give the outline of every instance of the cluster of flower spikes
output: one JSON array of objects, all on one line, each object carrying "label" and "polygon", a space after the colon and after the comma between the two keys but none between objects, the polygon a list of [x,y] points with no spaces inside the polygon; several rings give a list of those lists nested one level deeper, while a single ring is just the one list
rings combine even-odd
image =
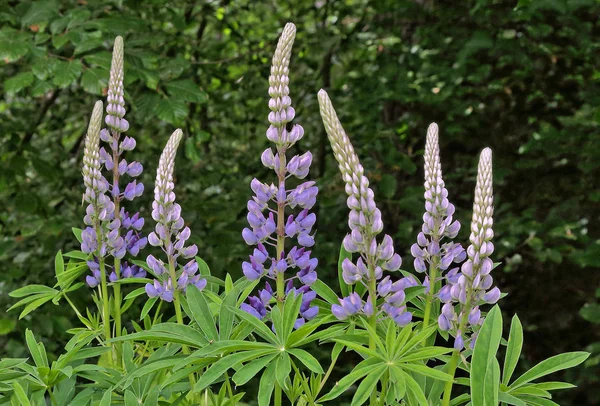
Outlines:
[{"label": "cluster of flower spikes", "polygon": [[[167,257],[166,263],[152,255],[148,255],[146,263],[157,278],[151,283],[146,284],[145,289],[149,297],[157,297],[170,303],[174,299],[175,289],[185,292],[188,285],[193,284],[201,291],[208,283],[198,272],[198,264],[194,258],[198,251],[197,246],[193,244],[185,246],[191,235],[189,227],[185,226],[184,220],[181,215],[181,206],[175,202],[174,184],[173,179],[174,165],[177,149],[183,135],[181,130],[177,129],[170,137],[161,155],[157,171],[152,208],[152,217],[156,223],[154,231],[149,234],[148,241],[153,246],[160,247]],[[179,272],[178,268],[178,261],[179,257],[189,259]]]},{"label": "cluster of flower spikes", "polygon": [[[449,272],[446,276],[447,283],[440,291],[438,295],[441,301],[445,303],[438,319],[440,329],[451,332],[455,335],[454,348],[461,351],[468,342],[470,349],[474,347],[478,332],[483,322],[480,309],[480,305],[496,303],[500,297],[500,290],[496,287],[492,288],[493,280],[490,273],[493,268],[493,263],[490,257],[494,250],[492,225],[493,223],[492,154],[490,148],[485,148],[481,153],[479,160],[470,236],[470,244],[467,250],[468,259],[464,262],[459,271]],[[469,328],[472,333],[469,338],[468,333]]]},{"label": "cluster of flower spikes", "polygon": [[[292,176],[303,180],[308,174],[312,159],[310,152],[294,156],[288,162],[286,153],[295,143],[303,137],[304,129],[296,123],[289,132],[285,126],[294,119],[295,113],[289,94],[289,64],[296,31],[294,24],[288,23],[284,28],[273,57],[269,85],[269,107],[271,111],[268,116],[270,124],[265,136],[275,144],[275,154],[270,146],[262,153],[261,160],[264,166],[273,170],[278,178],[278,184],[266,184],[254,178],[250,185],[254,195],[247,205],[248,211],[247,219],[250,227],[243,230],[242,236],[247,244],[256,247],[249,260],[242,264],[243,273],[250,281],[264,277],[277,281],[279,275],[294,269],[298,270],[295,275],[287,278],[285,294],[304,294],[299,316],[294,326],[300,326],[317,315],[319,307],[310,305],[316,294],[309,288],[317,279],[316,269],[318,262],[316,258],[312,258],[310,249],[314,244],[312,229],[317,216],[309,211],[316,202],[318,189],[312,181],[305,182],[290,190],[286,189],[286,180]],[[258,296],[249,297],[248,302],[241,305],[242,309],[261,319],[267,315],[273,295],[273,290],[267,281],[264,290],[259,291]],[[296,239],[298,245],[285,252],[284,242],[285,238]],[[286,206],[291,209],[300,208],[300,212],[284,218]],[[294,279],[298,279],[302,286],[298,288],[293,287]],[[268,246],[277,251],[273,254],[269,253]]]},{"label": "cluster of flower spikes", "polygon": [[[105,229],[101,236],[105,244],[104,248],[100,250],[99,255],[103,256],[109,254],[119,261],[128,253],[133,257],[137,256],[140,250],[146,246],[148,239],[141,234],[141,230],[144,224],[144,219],[137,213],[131,215],[122,208],[118,210],[123,199],[131,201],[143,193],[144,185],[134,180],[142,173],[143,167],[141,163],[134,161],[129,163],[120,156],[126,151],[132,151],[136,145],[135,139],[125,136],[121,141],[121,134],[129,128],[128,122],[123,118],[126,112],[124,104],[123,78],[124,74],[123,59],[123,38],[118,36],[114,43],[109,81],[105,122],[109,128],[99,131],[99,138],[110,146],[111,153],[107,152],[104,147],[99,149],[99,161],[112,175],[112,184],[104,179],[103,193],[109,192],[113,200],[110,210],[106,210],[105,220],[107,220]],[[86,279],[89,286],[94,287],[100,283],[98,265],[99,258],[95,258],[89,265],[92,272]],[[119,178],[126,174],[135,179],[120,192]],[[126,277],[130,272],[117,275],[114,270],[111,274],[111,281],[117,280],[119,276]],[[88,208],[88,215],[93,214],[93,208]],[[105,200],[110,200],[107,196]]]},{"label": "cluster of flower spikes", "polygon": [[[453,215],[456,207],[448,201],[448,192],[443,181],[440,160],[438,129],[437,124],[433,123],[428,128],[424,155],[425,189],[424,195],[426,212],[423,217],[424,223],[421,231],[417,237],[417,242],[411,246],[411,253],[414,258],[414,269],[420,273],[426,272],[429,267],[435,267],[438,276],[437,270],[446,271],[454,263],[460,263],[465,260],[466,254],[462,246],[458,243],[448,242],[441,244],[444,238],[452,239],[456,237],[460,229],[460,224],[458,220],[453,221]],[[426,294],[431,287],[429,276],[425,276]],[[459,268],[453,268],[450,273],[455,274]]]},{"label": "cluster of flower spikes", "polygon": [[[332,305],[332,313],[340,320],[361,312],[368,317],[384,313],[400,325],[407,325],[412,319],[412,315],[406,308],[404,290],[408,287],[419,285],[414,277],[403,278],[393,283],[389,276],[383,277],[383,271],[396,271],[400,268],[402,261],[400,256],[394,252],[393,240],[389,235],[385,235],[381,242],[377,244],[377,235],[384,229],[380,211],[376,206],[373,192],[369,187],[369,182],[351,143],[342,126],[327,94],[324,90],[320,90],[318,96],[322,119],[343,179],[346,183],[347,203],[350,210],[348,225],[351,231],[343,240],[343,246],[348,252],[361,254],[355,263],[347,257],[342,263],[342,275],[345,282],[350,285],[362,283],[366,286],[376,286],[376,291],[371,290],[365,303],[356,292],[347,297],[339,299],[339,304]],[[378,296],[384,300],[381,309],[374,309]]]}]

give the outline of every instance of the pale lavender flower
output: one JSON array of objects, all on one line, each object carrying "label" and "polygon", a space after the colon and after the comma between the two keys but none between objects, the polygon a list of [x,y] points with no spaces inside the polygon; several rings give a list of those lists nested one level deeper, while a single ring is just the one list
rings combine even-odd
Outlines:
[{"label": "pale lavender flower", "polygon": [[362,313],[368,316],[377,314],[374,304],[376,300],[375,294],[385,298],[381,310],[400,325],[404,325],[410,322],[412,314],[406,310],[404,303],[404,288],[408,285],[417,284],[417,280],[404,278],[391,285],[388,279],[382,279],[384,271],[396,271],[400,268],[402,261],[400,256],[394,252],[393,239],[387,234],[379,243],[376,236],[384,229],[381,214],[374,200],[374,192],[370,189],[368,180],[351,143],[342,126],[327,94],[323,89],[318,94],[321,115],[333,152],[346,185],[345,189],[348,196],[347,203],[350,210],[348,225],[351,231],[343,240],[344,249],[351,253],[359,253],[361,257],[355,262],[347,258],[342,263],[342,275],[345,282],[350,285],[361,283],[371,287],[370,282],[380,281],[377,291],[371,292],[366,304],[357,305],[362,299],[353,296],[340,299],[340,305],[334,305],[332,312],[338,317],[344,315],[351,316],[357,306]]},{"label": "pale lavender flower", "polygon": [[460,224],[458,220],[453,221],[453,215],[456,207],[448,201],[448,193],[443,180],[439,153],[438,124],[432,123],[428,129],[425,150],[425,191],[424,195],[426,212],[423,217],[424,223],[421,231],[417,237],[417,242],[411,248],[411,253],[414,258],[414,267],[417,272],[425,272],[429,266],[433,266],[442,271],[447,270],[452,263],[459,263],[465,260],[466,255],[461,245],[450,242],[442,244],[444,238],[452,239],[456,237],[460,229]]},{"label": "pale lavender flower", "polygon": [[[446,303],[437,322],[442,330],[449,330],[455,333],[455,348],[462,349],[466,341],[464,337],[469,326],[474,333],[468,341],[471,347],[474,346],[477,333],[484,320],[480,313],[479,306],[485,304],[492,304],[498,301],[500,297],[500,290],[496,287],[492,288],[493,280],[490,274],[493,267],[493,263],[490,257],[494,250],[494,246],[491,240],[493,236],[493,199],[492,176],[492,154],[490,148],[485,148],[480,155],[471,226],[470,244],[467,250],[468,260],[460,267],[460,272],[453,270],[447,274],[447,284],[440,292],[440,299]],[[453,303],[458,303],[457,312]]]},{"label": "pale lavender flower", "polygon": [[[124,118],[126,112],[125,108],[123,82],[124,76],[123,62],[124,58],[123,43],[122,37],[117,36],[114,43],[108,91],[105,123],[110,127],[101,131],[100,136],[109,145],[110,153],[103,148],[100,149],[100,158],[106,169],[112,173],[112,182],[110,190],[114,203],[118,209],[125,200],[130,201],[142,194],[144,190],[144,185],[134,179],[123,188],[120,184],[120,178],[125,175],[135,178],[141,174],[143,169],[142,165],[137,161],[128,162],[122,156],[125,151],[132,151],[136,145],[135,139],[126,136],[121,140],[121,136],[130,126]],[[123,258],[128,251],[134,258],[147,243],[147,238],[140,233],[144,221],[138,213],[131,215],[122,208],[113,215],[108,243],[111,253],[117,260]]]},{"label": "pale lavender flower", "polygon": [[[181,214],[181,206],[175,202],[173,175],[176,152],[183,135],[181,130],[177,129],[170,137],[161,155],[157,171],[152,208],[152,217],[156,223],[154,231],[148,235],[148,240],[151,245],[160,247],[165,254],[167,259],[166,263],[150,254],[147,258],[147,264],[160,281],[156,280],[152,284],[148,283],[145,288],[147,293],[150,297],[159,297],[166,301],[173,301],[175,288],[185,292],[188,285],[193,284],[201,291],[206,285],[207,281],[197,273],[198,266],[194,258],[198,251],[196,245],[192,244],[186,245],[191,233],[190,229],[186,226]],[[189,259],[180,271],[178,269],[178,258]]]},{"label": "pale lavender flower", "polygon": [[[312,229],[316,221],[316,214],[308,212],[316,202],[318,189],[312,181],[303,182],[293,189],[286,188],[286,180],[291,177],[303,180],[308,174],[312,159],[311,152],[293,156],[288,162],[287,151],[303,136],[304,130],[296,123],[289,132],[285,126],[294,119],[295,113],[289,93],[289,65],[296,29],[293,24],[289,23],[284,28],[273,57],[268,92],[270,96],[269,105],[270,111],[268,118],[270,125],[266,133],[267,139],[275,144],[275,148],[269,147],[261,154],[261,161],[265,167],[272,169],[277,176],[277,184],[269,184],[253,179],[250,185],[254,195],[247,205],[248,211],[247,219],[249,226],[242,231],[242,237],[248,245],[256,246],[252,255],[242,265],[242,271],[250,281],[265,277],[276,281],[280,275],[291,269],[296,270],[295,275],[285,277],[288,287],[287,292],[297,292],[288,284],[297,278],[304,286],[297,291],[304,294],[298,326],[315,317],[319,307],[311,307],[307,299],[314,296],[308,287],[317,280],[315,269],[318,263],[317,259],[310,257],[311,251],[307,249],[314,245],[314,235]],[[267,313],[268,307],[264,300],[253,297],[241,308],[262,319]],[[295,239],[298,245],[293,247],[287,253],[283,250],[285,238]],[[301,209],[298,213],[285,215],[285,208],[293,209],[297,207]]]}]

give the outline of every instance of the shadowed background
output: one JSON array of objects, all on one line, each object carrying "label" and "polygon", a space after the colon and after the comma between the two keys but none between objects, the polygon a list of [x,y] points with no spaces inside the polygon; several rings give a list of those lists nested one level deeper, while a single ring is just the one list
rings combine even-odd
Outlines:
[{"label": "shadowed background", "polygon": [[[600,398],[600,236],[599,225],[600,209],[600,5],[593,0],[471,0],[456,2],[425,0],[297,0],[291,3],[252,0],[187,2],[82,0],[78,1],[10,1],[0,4],[0,115],[0,356],[24,356],[23,333],[28,326],[55,356],[69,337],[65,331],[77,324],[67,307],[48,304],[17,323],[18,313],[3,312],[14,302],[7,294],[15,288],[32,283],[53,284],[53,258],[56,251],[76,248],[71,227],[82,227],[81,174],[82,141],[95,99],[105,98],[112,41],[117,34],[125,38],[125,85],[130,135],[138,139],[134,158],[144,164],[145,195],[134,203],[147,217],[160,150],[175,127],[182,128],[186,136],[176,163],[178,197],[201,255],[217,275],[241,275],[240,265],[250,251],[241,238],[252,177],[272,182],[272,174],[260,164],[260,154],[266,147],[268,70],[278,35],[286,22],[295,22],[298,32],[291,64],[291,97],[305,134],[297,150],[311,150],[315,159],[309,177],[319,185],[316,255],[321,279],[335,281],[339,245],[348,228],[344,189],[319,116],[316,92],[326,88],[371,180],[388,234],[393,236],[406,270],[413,270],[409,248],[416,238],[424,209],[422,155],[427,124],[439,123],[443,171],[451,199],[463,224],[459,239],[467,241],[478,152],[487,145],[494,150],[496,260],[503,264],[493,272],[499,288],[510,295],[501,301],[506,321],[517,311],[525,327],[524,368],[559,352],[586,349],[593,352],[588,362],[562,377],[580,386],[555,400],[564,405],[592,405]],[[72,295],[79,304],[92,306],[87,287]],[[341,377],[353,365],[340,365],[334,372]],[[326,358],[326,348],[314,350]]]}]

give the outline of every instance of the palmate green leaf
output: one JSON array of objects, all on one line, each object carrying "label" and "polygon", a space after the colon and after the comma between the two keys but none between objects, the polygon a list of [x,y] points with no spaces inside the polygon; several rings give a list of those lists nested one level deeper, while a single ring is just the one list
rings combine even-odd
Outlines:
[{"label": "palmate green leaf", "polygon": [[526,396],[522,398],[525,399],[529,405],[540,406],[561,406],[558,404],[548,399],[542,398],[538,398]]},{"label": "palmate green leaf", "polygon": [[491,381],[487,377],[488,374],[494,374],[494,362],[502,336],[502,316],[499,308],[496,304],[488,314],[480,331],[477,339],[472,358],[470,378],[472,403],[483,406],[491,406],[486,403],[486,389],[493,390],[487,385],[491,385]]},{"label": "palmate green leaf", "polygon": [[28,285],[10,292],[9,295],[11,297],[19,298],[35,294],[50,294],[55,295],[59,291],[44,285],[40,285],[34,284],[32,285]]},{"label": "palmate green leaf", "polygon": [[358,387],[352,399],[351,406],[358,406],[363,404],[369,397],[371,393],[375,390],[380,378],[387,369],[387,365],[379,365],[372,370],[363,380]]},{"label": "palmate green leaf", "polygon": [[29,302],[21,312],[19,315],[19,320],[23,319],[27,315],[38,308],[42,305],[49,301],[54,299],[56,296],[56,294],[39,294],[23,299],[8,309],[10,310],[19,306],[20,306],[26,302]]},{"label": "palmate green leaf", "polygon": [[139,320],[143,320],[148,314],[158,299],[158,297],[154,297],[146,300],[141,312],[140,311],[140,316]]},{"label": "palmate green leaf", "polygon": [[543,361],[542,361],[526,372],[513,382],[510,386],[511,391],[518,388],[527,383],[546,375],[565,369],[571,368],[580,364],[588,358],[590,354],[587,352],[570,352],[551,357]]},{"label": "palmate green leaf", "polygon": [[204,333],[207,339],[215,341],[218,341],[219,337],[212,314],[203,293],[194,286],[187,289],[186,296],[189,308],[190,314],[189,316],[195,321],[198,326]]},{"label": "palmate green leaf", "polygon": [[382,354],[374,350],[356,343],[356,342],[346,340],[342,339],[334,339],[335,342],[338,342],[355,351],[360,354],[363,354],[367,356],[375,358],[381,361],[383,358]]},{"label": "palmate green leaf", "polygon": [[404,363],[399,365],[400,368],[428,377],[448,382],[453,381],[453,377],[450,375],[437,369],[431,368],[426,366],[422,364],[412,363]]},{"label": "palmate green leaf", "polygon": [[276,332],[280,334],[281,338],[281,342],[285,343],[290,335],[292,333],[297,316],[299,313],[302,302],[302,297],[301,293],[296,295],[288,295],[285,300],[284,304],[283,321],[283,331],[280,332],[276,330]]},{"label": "palmate green leaf", "polygon": [[440,347],[425,347],[427,348],[422,348],[415,351],[411,352],[407,355],[401,358],[401,362],[412,362],[421,360],[425,360],[439,357],[452,351],[452,348]]},{"label": "palmate green leaf", "polygon": [[15,398],[16,398],[21,406],[31,406],[31,404],[27,396],[27,394],[22,386],[19,382],[15,381],[11,385],[13,389]]},{"label": "palmate green leaf", "polygon": [[560,382],[553,381],[549,382],[546,382],[534,384],[532,386],[540,389],[548,391],[555,390],[561,390],[566,389],[575,388],[576,386],[572,384],[564,382]]},{"label": "palmate green leaf", "polygon": [[[437,330],[437,325],[433,325],[424,330],[420,331],[411,338],[403,345],[399,347],[399,351],[396,357],[401,357],[405,355],[410,351],[415,348],[418,344],[424,341],[432,334]],[[405,329],[409,334],[413,326],[410,324],[404,327],[400,335],[402,336]]]},{"label": "palmate green leaf", "polygon": [[170,95],[188,102],[200,103],[204,103],[208,100],[208,96],[206,92],[202,91],[198,85],[189,79],[179,80],[170,82],[165,84],[165,87]]},{"label": "palmate green leaf", "polygon": [[275,362],[276,365],[275,370],[275,377],[280,387],[287,390],[288,386],[286,380],[290,374],[291,370],[291,362],[290,358],[288,354],[284,352],[285,353],[280,353]]},{"label": "palmate green leaf", "polygon": [[389,392],[394,394],[394,398],[398,400],[403,399],[405,395],[406,391],[406,385],[405,374],[402,369],[397,366],[392,366],[389,370],[390,375],[390,379],[392,383]]},{"label": "palmate green leaf", "polygon": [[[415,380],[410,374],[404,373],[404,378],[407,386],[407,390],[412,398],[421,406],[428,406],[427,400],[423,391],[419,384]],[[408,404],[413,404],[409,402]]]},{"label": "palmate green leaf", "polygon": [[320,403],[332,400],[336,398],[348,389],[355,382],[370,373],[373,369],[382,364],[381,360],[370,358],[362,361],[348,374],[338,381],[331,391],[319,399],[318,402]]},{"label": "palmate green leaf", "polygon": [[316,280],[311,286],[311,289],[317,293],[321,298],[325,299],[328,303],[333,304],[337,304],[339,303],[337,294],[326,284],[320,280]]},{"label": "palmate green leaf", "polygon": [[251,379],[255,376],[264,368],[270,363],[271,363],[278,354],[277,353],[265,356],[261,358],[252,361],[246,364],[235,373],[232,378],[236,385],[240,386],[245,384]]},{"label": "palmate green leaf", "polygon": [[508,393],[504,392],[499,392],[498,400],[503,403],[508,405],[519,406],[526,406],[526,403],[522,400]]},{"label": "palmate green leaf", "polygon": [[285,343],[286,348],[291,348],[299,346],[298,344],[300,341],[304,345],[320,338],[316,335],[309,336],[328,319],[324,318],[317,318],[319,319],[314,319],[304,324],[298,329],[292,332],[289,336]]},{"label": "palmate green leaf", "polygon": [[511,394],[517,396],[528,395],[538,397],[547,398],[551,398],[551,394],[547,391],[536,387],[532,385],[524,385],[517,389],[509,391]]},{"label": "palmate green leaf", "polygon": [[274,353],[277,350],[273,348],[272,349],[243,351],[238,353],[228,355],[220,359],[209,367],[202,375],[194,387],[194,392],[200,392],[222,376],[227,370],[238,364]]},{"label": "palmate green leaf", "polygon": [[319,374],[323,374],[324,372],[318,360],[309,353],[302,349],[297,348],[293,349],[289,349],[288,352],[296,358],[305,366],[313,372]]},{"label": "palmate green leaf", "polygon": [[271,363],[266,369],[262,376],[260,380],[258,394],[258,402],[259,406],[270,406],[270,401],[275,384],[275,363]]},{"label": "palmate green leaf", "polygon": [[[248,350],[267,350],[280,351],[279,348],[267,343],[251,341],[235,340],[227,340],[225,341],[218,341],[205,346],[195,351],[186,358],[185,362],[182,362],[181,367],[202,358],[214,356],[219,356],[233,352]],[[180,369],[177,366],[175,370]]]},{"label": "palmate green leaf", "polygon": [[167,342],[185,345],[192,347],[199,348],[205,346],[208,342],[198,331],[189,326],[176,323],[162,323],[153,326],[150,330],[138,332],[119,337],[113,338],[109,341],[114,342],[135,340],[146,340],[163,342]]},{"label": "palmate green leaf", "polygon": [[237,308],[229,308],[240,318],[247,323],[254,327],[254,332],[269,342],[280,346],[282,345],[277,336],[268,328],[266,324],[262,321],[242,310]]},{"label": "palmate green leaf", "polygon": [[219,336],[220,340],[226,340],[231,338],[231,334],[233,329],[234,315],[230,308],[235,306],[237,300],[238,294],[238,290],[233,285],[230,292],[226,295],[221,304],[219,312]]},{"label": "palmate green leaf", "polygon": [[502,378],[502,384],[503,382],[506,386],[510,380],[518,362],[522,348],[523,342],[523,331],[521,323],[517,315],[514,315],[511,324],[507,349],[504,362]]},{"label": "palmate green leaf", "polygon": [[26,332],[25,336],[26,340],[26,344],[28,348],[32,358],[34,362],[37,367],[48,367],[48,362],[46,354],[44,348],[37,343],[33,334],[31,330],[27,329],[26,328]]},{"label": "palmate green leaf", "polygon": [[4,92],[11,96],[32,85],[34,81],[34,76],[32,72],[24,72],[16,75],[8,79],[4,83]]}]

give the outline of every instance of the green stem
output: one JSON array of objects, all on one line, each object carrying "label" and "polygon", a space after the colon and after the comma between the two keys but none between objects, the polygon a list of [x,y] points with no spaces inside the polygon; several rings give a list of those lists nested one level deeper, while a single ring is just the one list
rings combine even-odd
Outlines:
[{"label": "green stem", "polygon": [[328,369],[319,386],[319,388],[316,394],[315,393],[315,397],[318,395],[323,388],[331,373],[332,372],[335,365],[339,356],[332,360],[332,361]]},{"label": "green stem", "polygon": [[52,389],[50,386],[47,390],[49,394],[52,405],[57,406],[58,406],[58,403],[52,391]]},{"label": "green stem", "polygon": [[[448,373],[453,377],[453,381],[447,382],[445,386],[442,406],[448,406],[450,401],[453,383],[455,374],[460,358],[460,350],[454,350],[452,357],[448,366]],[[464,334],[464,330],[466,326],[468,319],[469,311],[470,313],[471,300],[470,291],[467,294],[467,300],[464,309],[463,313],[463,317],[459,321],[459,325],[457,333]]]},{"label": "green stem", "polygon": [[429,321],[431,314],[432,307],[435,299],[436,285],[435,281],[437,277],[438,257],[434,256],[431,263],[429,277],[430,284],[429,291],[426,297],[426,305],[423,319],[422,330],[425,330],[429,325]]},{"label": "green stem", "polygon": [[[174,288],[174,297],[173,302],[175,309],[177,324],[184,325],[180,302],[179,292],[176,287],[177,287],[177,281],[174,258],[171,256],[169,256],[169,272],[171,280],[171,284]],[[195,377],[193,373],[190,373],[189,378],[190,384],[192,389],[189,394],[193,394],[193,389],[196,383]],[[182,345],[182,353],[186,355],[190,353],[189,349],[186,345]]]},{"label": "green stem", "polygon": [[[376,299],[377,295],[376,288],[376,282],[374,269],[374,265],[369,265],[369,279],[368,286],[369,298],[371,299],[373,314],[368,320],[370,325],[373,329],[376,335],[377,323],[377,317],[376,312],[377,308]],[[370,396],[370,405],[376,405],[377,399],[377,390],[375,386]],[[369,335],[369,349],[374,350],[376,346],[375,340]]]},{"label": "green stem", "polygon": [[[284,251],[285,243],[285,202],[278,202],[277,213],[277,237],[276,258],[278,261]],[[277,305],[282,314],[285,297],[285,277],[283,273],[278,273],[276,281],[277,301]],[[285,187],[285,173],[286,163],[285,150],[282,148],[278,148],[278,157],[280,164],[280,169],[278,173],[278,187]],[[282,390],[278,383],[275,381],[274,394],[274,398],[275,406],[281,406],[282,402]]]},{"label": "green stem", "polygon": [[[448,369],[447,373],[451,375],[453,379],[457,368],[460,357],[460,350],[454,350],[450,361],[448,365]],[[453,381],[448,381],[445,385],[443,397],[442,402],[442,406],[449,406],[451,398],[453,383]]]},{"label": "green stem", "polygon": [[229,376],[227,372],[225,374],[226,381],[225,381],[228,394],[230,402],[229,400],[229,402],[230,406],[235,406],[236,404],[235,400],[234,402],[234,397],[231,385]]},{"label": "green stem", "polygon": [[73,309],[77,315],[80,319],[83,318],[83,317],[77,308],[74,304],[68,297],[66,294],[64,296],[67,301]]},{"label": "green stem", "polygon": [[100,259],[99,263],[100,267],[101,275],[101,287],[100,285],[102,299],[103,317],[103,321],[105,337],[105,344],[111,348],[111,344],[107,342],[110,340],[111,336],[110,316],[108,290],[107,287],[107,280],[104,259]]},{"label": "green stem", "polygon": [[[114,302],[114,311],[115,337],[119,337],[121,334],[121,304],[122,300],[120,284],[113,284]],[[117,147],[113,151],[113,186],[118,185],[120,176],[119,169],[119,152]],[[115,219],[120,221],[120,196],[116,195],[113,199],[115,207],[114,211]],[[121,264],[119,258],[114,258],[114,271],[118,280],[120,277],[120,268]],[[116,356],[117,365],[121,365],[121,343],[117,343],[115,346],[116,352],[115,356]],[[115,143],[117,146],[121,134],[113,129],[112,134]],[[120,228],[117,228],[117,233],[120,234]]]}]

